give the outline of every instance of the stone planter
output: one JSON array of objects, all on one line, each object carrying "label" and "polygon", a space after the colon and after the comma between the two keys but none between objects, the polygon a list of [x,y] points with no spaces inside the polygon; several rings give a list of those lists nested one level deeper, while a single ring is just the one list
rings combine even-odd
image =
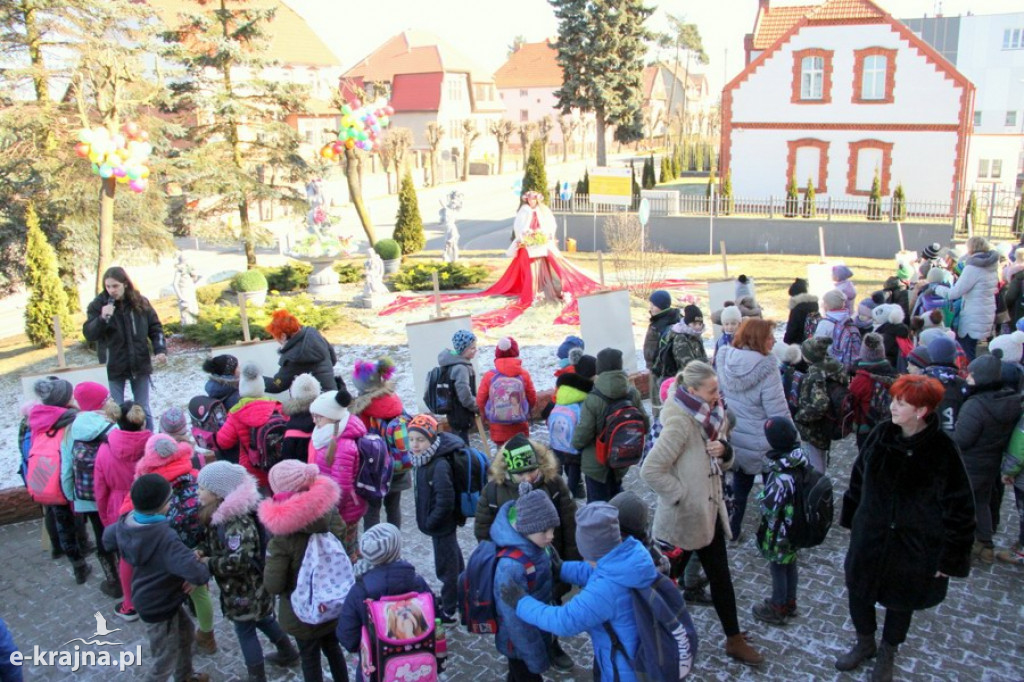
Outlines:
[{"label": "stone planter", "polygon": [[385,275],[392,275],[398,273],[400,269],[401,265],[401,258],[397,258],[399,259],[385,260],[383,262]]},{"label": "stone planter", "polygon": [[261,291],[234,292],[237,301],[244,295],[246,299],[246,303],[247,307],[263,307],[266,303],[268,291],[265,289]]},{"label": "stone planter", "polygon": [[315,298],[336,296],[342,293],[338,273],[332,268],[338,258],[334,256],[322,256],[311,258],[303,258],[304,261],[312,265],[313,270],[308,279],[308,293]]}]

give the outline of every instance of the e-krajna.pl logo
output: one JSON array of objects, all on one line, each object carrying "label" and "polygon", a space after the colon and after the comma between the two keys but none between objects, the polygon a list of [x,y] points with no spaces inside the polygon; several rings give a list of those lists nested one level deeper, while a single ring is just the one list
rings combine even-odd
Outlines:
[{"label": "e-krajna.pl logo", "polygon": [[[141,645],[136,645],[135,649],[118,651],[89,649],[84,647],[121,646],[121,642],[100,640],[99,637],[106,637],[120,631],[120,628],[108,629],[105,618],[98,610],[94,615],[96,622],[96,631],[92,634],[92,639],[74,638],[63,644],[59,650],[42,650],[35,644],[31,653],[17,651],[10,655],[10,664],[18,666],[29,665],[43,667],[55,666],[69,667],[71,672],[75,672],[84,667],[117,667],[122,673],[129,667],[141,665]],[[65,648],[74,642],[81,642],[81,645],[74,644],[73,648]]]}]

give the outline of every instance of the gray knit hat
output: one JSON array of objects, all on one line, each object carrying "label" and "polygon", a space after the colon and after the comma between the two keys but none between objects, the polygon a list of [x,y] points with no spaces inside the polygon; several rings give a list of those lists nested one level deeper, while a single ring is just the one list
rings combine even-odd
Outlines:
[{"label": "gray knit hat", "polygon": [[359,543],[361,556],[375,566],[393,562],[399,559],[401,554],[401,531],[391,523],[379,523],[364,532]]},{"label": "gray knit hat", "polygon": [[259,366],[254,363],[247,363],[243,366],[239,384],[239,393],[241,397],[258,398],[263,397],[265,393],[265,383],[261,372]]},{"label": "gray knit hat", "polygon": [[245,469],[240,465],[223,460],[217,460],[199,469],[198,482],[199,487],[204,488],[223,499],[242,484],[248,475]]},{"label": "gray knit hat", "polygon": [[617,547],[622,542],[619,524],[619,513],[617,508],[607,502],[594,502],[580,507],[575,516],[577,526],[576,531],[577,548],[585,561],[597,561]]},{"label": "gray knit hat", "polygon": [[514,513],[513,528],[524,536],[558,527],[561,522],[557,511],[547,493],[542,490],[534,490],[530,483],[522,482],[519,486],[519,497],[514,504]]},{"label": "gray knit hat", "polygon": [[40,400],[42,404],[49,406],[66,407],[73,397],[73,387],[71,383],[63,379],[55,377],[47,377],[49,378],[37,380],[33,386],[34,393]]},{"label": "gray knit hat", "polygon": [[610,504],[619,510],[619,524],[621,533],[634,537],[642,541],[646,541],[648,534],[648,508],[645,502],[635,493],[631,491],[623,491],[612,498]]}]

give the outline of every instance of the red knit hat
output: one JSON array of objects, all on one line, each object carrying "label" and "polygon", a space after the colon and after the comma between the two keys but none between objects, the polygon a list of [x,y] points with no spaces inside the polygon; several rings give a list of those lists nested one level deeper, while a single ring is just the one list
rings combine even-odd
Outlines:
[{"label": "red knit hat", "polygon": [[109,397],[109,392],[108,388],[99,383],[86,381],[76,385],[73,391],[74,398],[82,411],[97,411],[103,409],[104,405]]},{"label": "red knit hat", "polygon": [[498,341],[495,351],[495,359],[506,358],[512,358],[519,357],[519,348],[517,343],[513,337],[505,337]]}]

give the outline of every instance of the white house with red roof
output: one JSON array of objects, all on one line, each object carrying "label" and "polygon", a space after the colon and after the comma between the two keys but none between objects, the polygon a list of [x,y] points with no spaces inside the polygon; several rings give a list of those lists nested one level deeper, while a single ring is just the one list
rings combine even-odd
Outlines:
[{"label": "white house with red roof", "polygon": [[773,8],[769,0],[760,0],[754,31],[745,41],[748,64],[723,90],[721,172],[731,172],[734,196],[742,198],[781,197],[792,176],[803,189],[812,178],[817,194],[842,199],[868,196],[875,173],[880,177],[882,194],[889,196],[900,182],[909,201],[955,202],[964,187],[975,87],[933,48],[871,0],[826,0],[823,4]]}]

